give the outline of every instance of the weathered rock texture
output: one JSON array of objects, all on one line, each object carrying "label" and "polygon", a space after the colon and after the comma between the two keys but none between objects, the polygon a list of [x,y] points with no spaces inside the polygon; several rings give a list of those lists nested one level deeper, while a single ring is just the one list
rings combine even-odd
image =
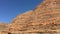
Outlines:
[{"label": "weathered rock texture", "polygon": [[[31,10],[27,12],[26,12],[23,14],[18,15],[15,19],[14,17],[14,20],[9,24],[8,25],[8,32],[12,34],[15,34],[13,33],[18,34],[30,34],[28,33],[33,34],[42,34],[40,33],[44,34],[50,34],[48,33],[53,34],[60,34],[60,0],[42,0],[44,1],[33,10]],[[44,33],[44,32],[45,32],[46,33]]]}]

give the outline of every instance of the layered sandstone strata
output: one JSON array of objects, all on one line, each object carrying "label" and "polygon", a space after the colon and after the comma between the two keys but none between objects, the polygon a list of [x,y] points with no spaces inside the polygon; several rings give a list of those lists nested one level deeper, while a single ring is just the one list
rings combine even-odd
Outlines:
[{"label": "layered sandstone strata", "polygon": [[20,14],[15,18],[14,19],[9,25],[8,23],[8,27],[7,25],[8,29],[7,33],[10,34],[15,34],[13,33],[18,34],[42,34],[40,33],[45,34],[50,34],[48,33],[53,34],[60,34],[60,6],[59,8],[60,4],[60,0],[42,0],[44,1],[33,10],[31,10],[22,14]]}]

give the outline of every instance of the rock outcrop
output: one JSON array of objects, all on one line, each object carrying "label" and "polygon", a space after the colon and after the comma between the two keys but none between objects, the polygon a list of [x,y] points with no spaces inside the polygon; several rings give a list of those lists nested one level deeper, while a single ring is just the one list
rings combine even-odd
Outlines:
[{"label": "rock outcrop", "polygon": [[4,23],[0,23],[0,34],[7,34],[7,33],[9,29],[8,30],[8,25]]},{"label": "rock outcrop", "polygon": [[11,29],[9,30],[13,29],[12,30],[20,31],[24,31],[35,32],[36,30],[36,32],[40,31],[38,32],[43,31],[54,31],[58,30],[59,32],[60,28],[59,25],[60,27],[60,6],[59,8],[60,4],[60,0],[44,0],[41,4],[37,6],[34,10],[26,12],[26,13],[18,15],[12,22],[9,26]]},{"label": "rock outcrop", "polygon": [[[47,32],[50,32],[47,34],[52,33],[53,34],[55,33],[55,34],[59,34],[60,31],[60,7],[59,6],[60,6],[60,0],[43,0],[43,2],[39,5],[34,10],[30,10],[31,11],[26,12],[17,16],[16,18],[14,18],[14,20],[10,24],[8,24],[8,31],[7,32],[9,32],[10,34],[12,34],[14,33],[17,34],[18,32],[19,34],[23,34],[24,33],[24,34],[29,34],[30,33],[31,34],[33,33],[33,34],[37,34],[37,33],[39,34],[40,33],[46,32],[45,34],[46,34]],[[28,33],[28,32],[30,32]]]}]

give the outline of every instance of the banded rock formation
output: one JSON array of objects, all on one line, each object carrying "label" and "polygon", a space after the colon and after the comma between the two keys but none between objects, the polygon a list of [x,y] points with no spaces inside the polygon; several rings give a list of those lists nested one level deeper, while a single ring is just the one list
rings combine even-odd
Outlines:
[{"label": "banded rock formation", "polygon": [[[31,10],[22,14],[19,14],[16,18],[14,18],[14,20],[10,24],[8,24],[8,31],[7,32],[9,32],[8,34],[10,33],[11,34],[15,33],[15,34],[19,33],[19,34],[23,34],[24,33],[24,34],[28,34],[28,32],[31,33],[31,34],[34,33],[35,34],[36,33],[36,34],[41,32],[49,32],[53,34],[55,32],[55,34],[59,34],[59,33],[56,33],[56,32],[60,32],[60,7],[59,6],[60,6],[60,0],[43,0],[43,2],[35,8],[34,10]],[[52,33],[52,32],[54,32]]]},{"label": "banded rock formation", "polygon": [[9,30],[22,31],[31,31],[29,32],[40,31],[38,32],[43,31],[53,31],[58,30],[59,32],[60,28],[60,6],[59,8],[60,4],[60,0],[45,0],[33,10],[31,11],[26,12],[28,13],[21,14],[16,17],[9,26],[11,29]]}]

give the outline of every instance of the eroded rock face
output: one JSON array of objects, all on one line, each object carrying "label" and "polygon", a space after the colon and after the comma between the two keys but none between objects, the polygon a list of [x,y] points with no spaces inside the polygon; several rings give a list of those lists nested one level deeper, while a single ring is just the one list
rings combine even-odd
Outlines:
[{"label": "eroded rock face", "polygon": [[36,31],[55,31],[55,30],[59,31],[60,29],[60,6],[59,8],[60,4],[60,0],[45,0],[40,4],[42,5],[39,5],[33,10],[27,12],[23,14],[18,15],[12,22],[9,26],[11,29],[9,30],[22,31],[33,31],[31,32]]},{"label": "eroded rock face", "polygon": [[51,0],[47,0],[45,1],[35,9],[35,13],[36,19],[35,19],[39,24],[39,20],[41,23],[49,23],[47,22],[52,23],[60,23],[59,20],[60,22],[60,6],[59,8],[60,4],[60,1],[59,0],[55,0],[49,1]]},{"label": "eroded rock face", "polygon": [[[31,9],[30,11],[26,12],[23,14],[17,16],[9,26],[10,27],[12,28],[10,29],[21,30],[27,29],[25,28],[24,27],[31,25],[33,17],[32,19],[33,14],[32,16],[33,12]],[[14,23],[15,23],[15,24],[14,25]],[[20,27],[17,27],[18,26]],[[17,29],[15,29],[15,28],[16,28]]]},{"label": "eroded rock face", "polygon": [[[45,0],[33,10],[31,10],[22,14],[20,14],[15,18],[14,19],[10,24],[8,24],[7,28],[8,26],[8,32],[7,30],[8,34],[10,33],[11,34],[11,33],[14,34],[12,33],[19,34],[24,34],[22,33],[26,34],[30,34],[28,33],[33,34],[42,34],[40,33],[44,34],[44,32],[47,32],[45,34],[47,34],[48,31],[48,34],[50,33],[54,34],[60,34],[56,32],[60,32],[60,6],[59,8],[60,4],[60,0]],[[54,32],[55,32],[56,33],[54,33]]]}]

